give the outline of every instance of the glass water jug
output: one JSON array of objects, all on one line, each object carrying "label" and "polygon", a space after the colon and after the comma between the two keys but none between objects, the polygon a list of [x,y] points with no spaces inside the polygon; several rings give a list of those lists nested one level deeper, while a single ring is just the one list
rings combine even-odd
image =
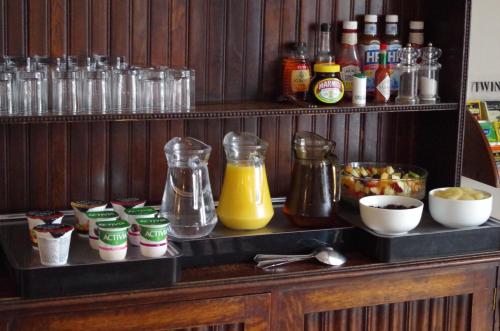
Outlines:
[{"label": "glass water jug", "polygon": [[253,230],[265,227],[271,219],[274,213],[270,195],[265,166],[264,161],[264,157],[268,144],[253,134],[245,132],[241,133],[229,132],[224,138],[223,143],[227,159],[227,163],[217,213],[220,220],[226,227],[238,230]]},{"label": "glass water jug", "polygon": [[209,178],[207,164],[211,151],[211,147],[198,140],[189,137],[185,138],[176,137],[170,140],[164,147],[168,164],[168,169],[164,193],[160,211],[161,216],[166,218],[170,221],[171,235],[177,238],[198,238],[208,235],[213,229],[217,222],[217,218]]},{"label": "glass water jug", "polygon": [[294,224],[301,227],[319,227],[330,226],[334,223],[337,206],[340,199],[340,165],[333,151],[335,144],[319,135],[311,132],[297,132],[294,137],[294,143],[295,159],[293,167],[290,191],[287,197],[283,211]]}]

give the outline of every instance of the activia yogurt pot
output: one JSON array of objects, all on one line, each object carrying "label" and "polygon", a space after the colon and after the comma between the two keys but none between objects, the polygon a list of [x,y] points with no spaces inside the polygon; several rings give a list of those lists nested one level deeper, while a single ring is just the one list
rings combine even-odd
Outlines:
[{"label": "activia yogurt pot", "polygon": [[64,224],[41,224],[34,227],[37,236],[40,258],[42,264],[48,266],[57,266],[67,264],[71,238],[71,234],[74,230],[73,226]]},{"label": "activia yogurt pot", "polygon": [[127,219],[125,212],[126,209],[131,208],[141,208],[145,206],[146,201],[138,198],[119,198],[121,199],[116,199],[111,201],[112,206],[115,212],[117,212],[121,220],[122,219]]},{"label": "activia yogurt pot", "polygon": [[96,224],[97,222],[116,221],[118,218],[118,214],[114,211],[110,209],[100,211],[92,211],[85,213],[89,221],[89,233],[88,235],[90,247],[98,251],[99,243],[99,230]]},{"label": "activia yogurt pot", "polygon": [[167,249],[167,237],[169,225],[169,221],[164,218],[139,218],[135,220],[140,225],[140,250],[142,255],[148,257],[161,257],[166,253]]},{"label": "activia yogurt pot", "polygon": [[45,211],[29,211],[26,215],[28,221],[29,233],[33,248],[38,249],[38,246],[36,233],[33,228],[38,225],[45,224],[60,224],[64,215],[64,214],[58,211],[50,210]]},{"label": "activia yogurt pot", "polygon": [[88,219],[86,215],[86,211],[101,211],[107,208],[107,202],[100,200],[80,200],[82,201],[71,202],[71,205],[74,211],[76,220],[75,228],[79,236],[84,237],[88,237]]},{"label": "activia yogurt pot", "polygon": [[126,209],[125,212],[126,216],[126,220],[130,223],[131,226],[128,233],[130,243],[135,246],[140,246],[139,240],[140,234],[140,229],[135,219],[142,218],[152,218],[156,216],[157,212],[154,208],[150,207],[143,207],[141,208],[134,208]]},{"label": "activia yogurt pot", "polygon": [[127,231],[129,227],[129,223],[123,220],[117,220],[115,221],[110,221],[98,222],[96,223],[99,230],[99,254],[102,259],[106,261],[119,261],[125,259],[127,251]]}]

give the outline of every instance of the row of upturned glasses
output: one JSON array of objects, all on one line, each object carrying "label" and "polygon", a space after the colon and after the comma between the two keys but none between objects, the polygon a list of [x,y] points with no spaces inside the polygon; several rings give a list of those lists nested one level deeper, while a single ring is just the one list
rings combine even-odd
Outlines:
[{"label": "row of upturned glasses", "polygon": [[107,57],[96,55],[79,62],[76,57],[68,56],[53,59],[45,57],[32,57],[17,59],[5,56],[0,61],[0,115],[87,114],[150,112],[176,112],[193,110],[195,103],[195,70],[183,69],[173,69],[165,67],[152,67],[146,68],[130,65],[124,61],[124,57],[117,57],[112,65]]}]

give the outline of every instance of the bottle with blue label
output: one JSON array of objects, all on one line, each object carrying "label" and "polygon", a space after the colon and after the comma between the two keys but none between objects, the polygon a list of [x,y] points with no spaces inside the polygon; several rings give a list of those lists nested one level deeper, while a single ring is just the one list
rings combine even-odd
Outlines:
[{"label": "bottle with blue label", "polygon": [[375,86],[375,73],[378,67],[378,57],[380,49],[380,39],[377,33],[377,24],[378,20],[377,15],[365,15],[364,32],[361,36],[359,42],[359,52],[362,69],[367,78],[367,92],[368,96],[374,96]]},{"label": "bottle with blue label", "polygon": [[398,32],[398,15],[387,15],[385,20],[386,24],[385,28],[385,32],[383,40],[387,45],[387,64],[390,71],[391,79],[391,94],[392,96],[396,95],[399,89],[400,81],[399,75],[396,69],[400,61],[398,54],[402,48],[402,44]]}]

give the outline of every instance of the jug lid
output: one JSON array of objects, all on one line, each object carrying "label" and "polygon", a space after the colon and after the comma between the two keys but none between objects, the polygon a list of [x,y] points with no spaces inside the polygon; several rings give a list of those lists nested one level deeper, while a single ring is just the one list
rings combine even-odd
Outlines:
[{"label": "jug lid", "polygon": [[200,161],[204,162],[208,162],[208,160],[211,150],[210,146],[194,138],[190,137],[173,137],[164,147],[164,152],[166,153],[168,162],[174,162],[187,163],[191,161],[196,156]]},{"label": "jug lid", "polygon": [[335,143],[319,135],[312,132],[301,131],[294,134],[294,144],[295,154],[297,158],[302,159],[320,160],[326,158],[333,150]]},{"label": "jug lid", "polygon": [[223,141],[223,145],[225,149],[227,158],[230,160],[250,160],[257,156],[262,159],[263,158],[268,146],[268,143],[252,133],[246,132],[236,133],[238,132],[230,132],[225,135]]}]

